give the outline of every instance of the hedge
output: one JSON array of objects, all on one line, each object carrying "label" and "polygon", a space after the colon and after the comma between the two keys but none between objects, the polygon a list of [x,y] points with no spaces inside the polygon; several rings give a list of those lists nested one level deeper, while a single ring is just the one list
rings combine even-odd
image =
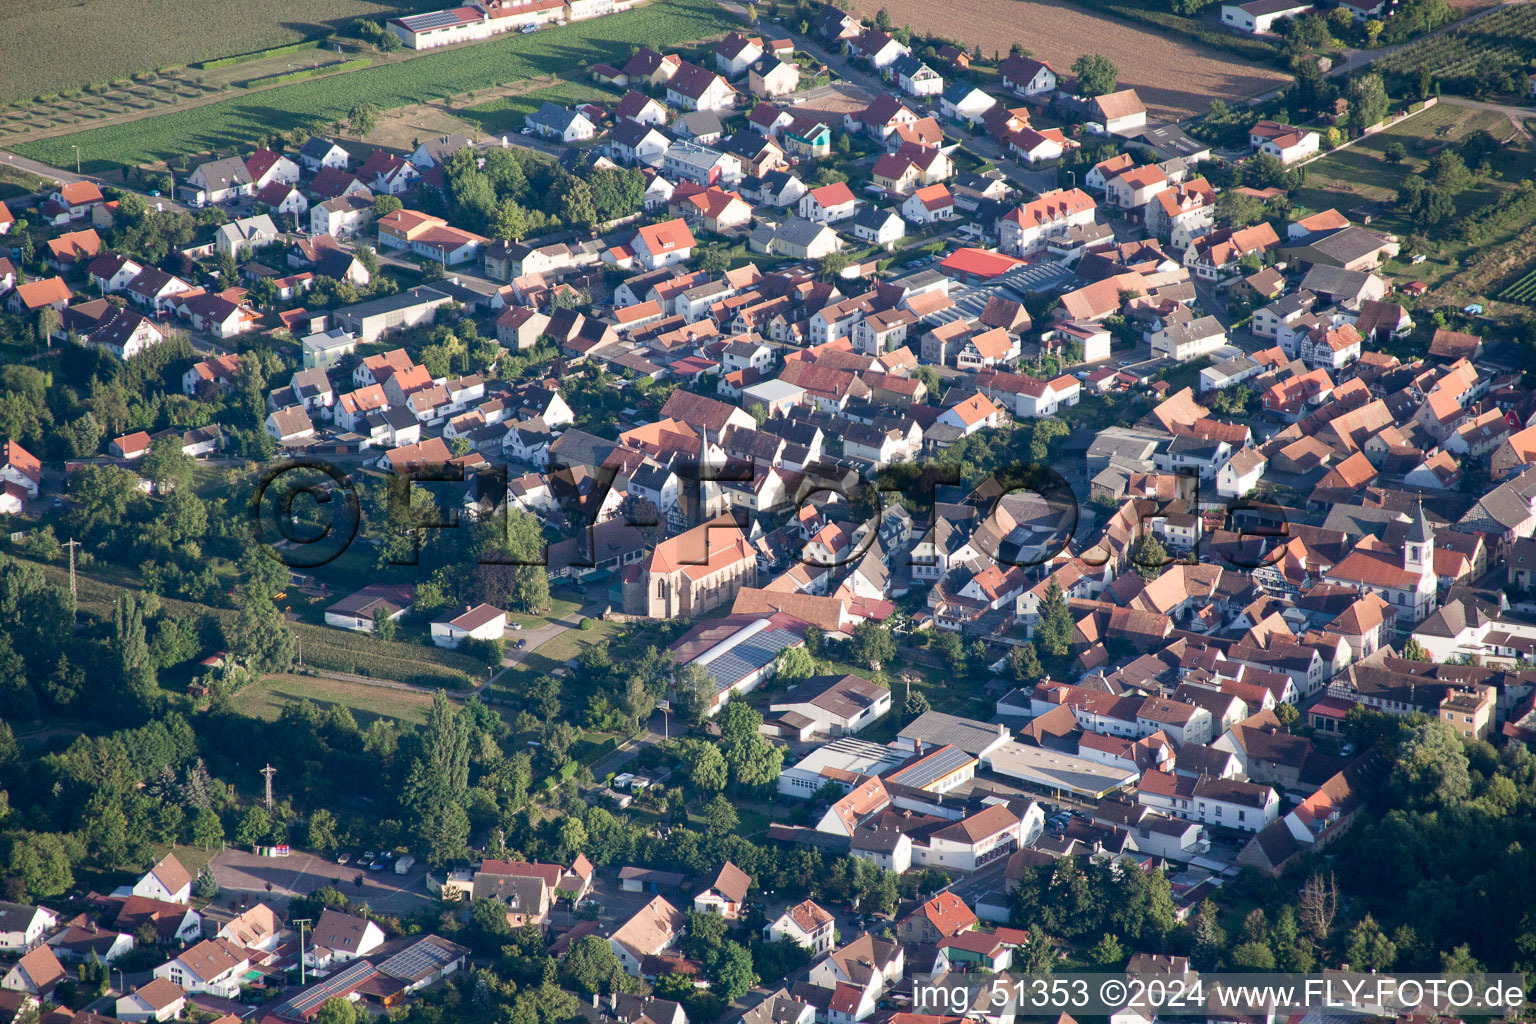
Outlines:
[{"label": "hedge", "polygon": [[318,48],[324,40],[318,38],[247,53],[193,63],[191,66],[200,70],[206,70],[238,64],[264,58],[284,55]]}]

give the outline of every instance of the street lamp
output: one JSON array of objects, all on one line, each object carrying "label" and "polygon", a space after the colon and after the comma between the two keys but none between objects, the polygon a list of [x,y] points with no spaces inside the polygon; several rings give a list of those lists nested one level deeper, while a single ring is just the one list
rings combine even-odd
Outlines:
[{"label": "street lamp", "polygon": [[77,175],[81,174],[81,160],[79,146],[72,144],[71,148],[75,151],[77,162]]},{"label": "street lamp", "polygon": [[125,983],[125,976],[122,969],[114,967],[109,969],[118,975],[119,983],[118,990],[119,994],[126,994]]}]

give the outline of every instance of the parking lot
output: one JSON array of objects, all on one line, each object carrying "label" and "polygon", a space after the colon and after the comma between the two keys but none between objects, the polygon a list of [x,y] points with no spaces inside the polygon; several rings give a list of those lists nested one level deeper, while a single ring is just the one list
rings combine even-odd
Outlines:
[{"label": "parking lot", "polygon": [[334,886],[354,901],[366,902],[376,912],[393,915],[408,914],[433,900],[425,891],[425,868],[419,863],[404,875],[395,874],[392,866],[376,872],[353,864],[341,865],[316,855],[296,852],[287,857],[264,857],[244,850],[226,849],[214,857],[210,865],[221,890],[219,904],[236,904],[240,897],[254,895],[260,900],[285,902],[292,895],[306,895],[323,886]]}]

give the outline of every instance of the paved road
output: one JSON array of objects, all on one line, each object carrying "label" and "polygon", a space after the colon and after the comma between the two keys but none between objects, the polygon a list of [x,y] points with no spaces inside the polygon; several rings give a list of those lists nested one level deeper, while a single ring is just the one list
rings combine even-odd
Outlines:
[{"label": "paved road", "polygon": [[[369,871],[352,864],[342,866],[313,854],[297,852],[286,858],[261,857],[243,850],[228,848],[215,855],[210,865],[222,892],[217,902],[231,906],[242,895],[262,901],[286,903],[290,896],[305,895],[327,885],[337,886],[351,898],[367,902],[371,909],[385,914],[406,915],[432,902],[424,887],[425,868],[419,864],[404,876],[395,874],[392,867],[381,871]],[[360,888],[355,881],[359,876],[364,880]]]},{"label": "paved road", "polygon": [[[80,181],[91,181],[101,185],[125,191],[135,191],[120,184],[88,174],[80,174],[59,168],[6,151],[0,151],[7,165],[39,176],[57,184],[64,184]],[[157,203],[166,212],[194,212],[188,207],[165,196],[155,197],[142,192],[137,192],[154,209]]]},{"label": "paved road", "polygon": [[509,631],[508,637],[513,644],[519,639],[526,643],[522,649],[509,649],[501,662],[501,669],[474,688],[472,694],[479,694],[491,685],[509,670],[518,666],[540,647],[567,630],[579,627],[582,618],[596,616],[602,609],[595,603],[583,607],[561,619],[550,621],[540,627]]}]

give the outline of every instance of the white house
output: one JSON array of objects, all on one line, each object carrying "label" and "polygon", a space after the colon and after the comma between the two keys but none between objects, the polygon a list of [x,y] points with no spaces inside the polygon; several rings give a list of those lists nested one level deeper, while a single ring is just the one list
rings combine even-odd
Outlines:
[{"label": "white house", "polygon": [[1315,131],[1298,128],[1270,120],[1260,120],[1250,129],[1249,138],[1251,147],[1259,152],[1276,157],[1284,164],[1288,165],[1305,159],[1317,153],[1320,148],[1320,135]]},{"label": "white house", "polygon": [[306,962],[315,967],[323,969],[369,955],[379,949],[386,941],[386,935],[379,926],[370,920],[327,908],[322,914],[311,933],[311,944],[305,954]]},{"label": "white house", "polygon": [[641,227],[629,244],[636,263],[648,269],[658,269],[690,260],[696,242],[686,222],[679,217],[665,222]]},{"label": "white house", "polygon": [[1191,321],[1170,324],[1153,334],[1151,341],[1151,351],[1154,356],[1162,356],[1180,362],[1186,362],[1212,352],[1228,343],[1226,331],[1214,316],[1204,316]]},{"label": "white house", "polygon": [[836,182],[807,192],[799,201],[799,213],[802,218],[818,224],[832,223],[853,217],[856,213],[859,201],[846,182]]},{"label": "white house", "polygon": [[729,920],[740,919],[746,906],[746,900],[751,884],[750,876],[727,860],[710,883],[694,897],[694,910],[701,913],[715,913]]},{"label": "white house", "polygon": [[1048,63],[1017,55],[1011,55],[1000,63],[999,68],[1003,87],[1021,96],[1043,95],[1056,90],[1059,76]]},{"label": "white house", "polygon": [[243,250],[254,250],[281,241],[281,232],[268,214],[261,214],[221,225],[215,233],[215,247],[218,252],[237,255]]},{"label": "white house", "polygon": [[1223,3],[1221,11],[1222,25],[1244,32],[1255,34],[1263,34],[1272,32],[1276,22],[1310,12],[1315,8],[1312,3],[1301,0],[1253,0],[1247,3]]},{"label": "white house", "polygon": [[164,857],[139,879],[132,889],[133,895],[174,903],[187,903],[191,895],[192,876],[171,852]]},{"label": "white house", "polygon": [[57,914],[44,908],[8,902],[0,901],[0,952],[17,953],[28,951],[40,942],[44,934],[57,924]]},{"label": "white house", "polygon": [[211,939],[201,942],[154,969],[154,977],[168,980],[187,993],[203,993],[231,1000],[238,996],[251,962],[250,953],[240,947],[223,939]]},{"label": "white house", "polygon": [[118,1019],[127,1022],[166,1021],[178,1017],[186,1002],[185,994],[181,988],[166,978],[157,977],[142,987],[136,987],[115,1000],[115,1013]]},{"label": "white house", "polygon": [[1217,473],[1217,491],[1223,497],[1230,498],[1241,497],[1254,489],[1262,478],[1268,460],[1258,449],[1245,448],[1232,455]]},{"label": "white house", "polygon": [[986,92],[968,82],[958,80],[943,90],[941,101],[941,112],[946,117],[975,124],[990,109],[996,105],[996,100]]},{"label": "white house", "polygon": [[905,201],[902,206],[902,215],[905,220],[918,225],[925,225],[940,221],[953,219],[955,212],[955,203],[953,197],[946,186],[942,184],[935,184],[915,190]]},{"label": "white house", "polygon": [[507,612],[486,603],[467,608],[453,619],[432,623],[430,628],[433,641],[438,647],[455,648],[465,639],[498,640],[505,634],[507,623]]},{"label": "white house", "polygon": [[778,918],[763,927],[764,942],[788,941],[807,949],[815,956],[823,955],[831,950],[835,935],[834,920],[832,915],[813,901],[808,899],[785,910]]},{"label": "white house", "polygon": [[625,972],[633,977],[641,977],[643,960],[661,953],[673,946],[684,931],[686,919],[684,914],[662,897],[656,896],[612,933],[608,941]]},{"label": "white house", "polygon": [[535,111],[526,116],[525,125],[544,137],[557,139],[565,143],[589,140],[596,134],[596,126],[581,112],[546,101]]}]

